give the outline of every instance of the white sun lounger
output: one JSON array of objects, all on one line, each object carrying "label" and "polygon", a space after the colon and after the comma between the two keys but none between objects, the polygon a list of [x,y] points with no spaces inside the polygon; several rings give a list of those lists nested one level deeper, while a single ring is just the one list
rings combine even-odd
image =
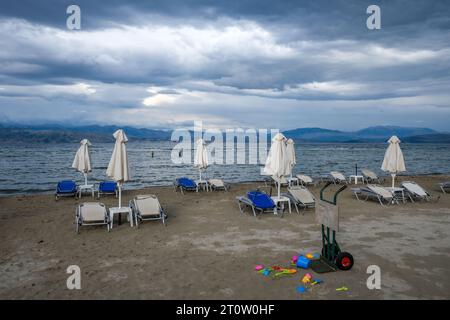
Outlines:
[{"label": "white sun lounger", "polygon": [[450,181],[447,182],[439,183],[438,184],[440,188],[444,194],[446,193],[446,189],[450,189]]},{"label": "white sun lounger", "polygon": [[406,191],[407,196],[409,197],[412,202],[414,202],[414,200],[421,200],[430,201],[432,198],[431,194],[429,194],[426,190],[416,183],[412,181],[403,181],[401,185]]},{"label": "white sun lounger", "polygon": [[302,186],[312,185],[314,184],[313,179],[309,176],[301,174],[299,174],[295,177],[297,177],[299,181]]},{"label": "white sun lounger", "polygon": [[365,180],[370,183],[378,183],[380,184],[384,182],[384,179],[383,179],[379,177],[372,171],[368,169],[362,169],[362,171],[361,171],[363,175]]},{"label": "white sun lounger", "polygon": [[134,199],[130,200],[129,205],[133,212],[137,228],[139,226],[139,222],[145,221],[158,220],[162,220],[163,225],[167,225],[165,221],[167,217],[167,215],[164,211],[158,199],[155,195],[149,194],[151,195],[138,195],[134,197]]},{"label": "white sun lounger", "polygon": [[335,184],[339,184],[343,183],[344,184],[348,184],[348,180],[346,178],[341,172],[335,171],[331,171],[330,173],[332,180],[333,183]]},{"label": "white sun lounger", "polygon": [[378,200],[381,205],[387,204],[391,204],[395,201],[396,201],[394,196],[392,192],[381,186],[371,184],[373,185],[368,185],[364,187],[358,188],[353,188],[351,189],[354,193],[357,199],[361,201],[360,197],[364,197],[366,198],[362,200],[368,200],[369,198],[376,199]]},{"label": "white sun lounger", "polygon": [[228,191],[229,189],[229,187],[223,180],[219,179],[209,179],[208,182],[211,189],[212,190],[223,190]]},{"label": "white sun lounger", "polygon": [[297,213],[299,213],[298,207],[300,206],[302,209],[313,208],[315,207],[315,198],[314,196],[306,187],[302,186],[294,186],[296,187],[292,187],[288,188],[288,193],[284,194],[285,196],[289,197],[294,204],[296,208]]},{"label": "white sun lounger", "polygon": [[106,225],[109,232],[110,230],[109,216],[104,204],[97,202],[86,202],[77,206],[75,215],[76,231],[79,234],[79,226],[98,225]]}]

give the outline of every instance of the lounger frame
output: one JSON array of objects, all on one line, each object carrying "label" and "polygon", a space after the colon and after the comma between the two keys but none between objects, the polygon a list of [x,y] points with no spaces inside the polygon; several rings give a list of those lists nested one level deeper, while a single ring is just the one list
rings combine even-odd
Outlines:
[{"label": "lounger frame", "polygon": [[[349,182],[346,177],[345,175],[338,171],[331,171],[330,173],[330,177],[331,181],[335,184],[341,184],[341,183],[345,184],[349,184]],[[335,172],[336,174],[340,174],[342,175],[344,179],[340,179],[340,178],[334,176]]]},{"label": "lounger frame", "polygon": [[[406,196],[412,201],[410,202],[421,201],[431,201],[433,198],[433,196],[422,187],[415,182],[413,181],[405,181],[400,185],[404,188]],[[425,193],[425,195],[423,196],[415,193],[406,187],[405,184],[407,184],[407,183],[416,185],[422,189]],[[439,200],[439,197],[436,199]]]},{"label": "lounger frame", "polygon": [[[211,183],[210,180],[207,180],[209,187],[212,192],[212,190],[216,191],[219,190],[223,190],[228,192],[230,188],[230,185],[222,180],[223,186],[217,186]],[[212,180],[214,180],[213,178]]]},{"label": "lounger frame", "polygon": [[[178,188],[179,188],[181,193],[184,195],[184,191],[194,191],[198,192],[199,191],[198,184],[196,183],[196,187],[188,188],[190,187],[185,187],[179,184],[178,179],[175,179],[173,182],[174,190],[176,193],[177,189]],[[193,181],[195,182],[196,181],[192,180]]]},{"label": "lounger frame", "polygon": [[[304,186],[295,186],[288,188],[288,193],[283,193],[283,196],[285,196],[289,198],[291,202],[292,203],[293,203],[296,209],[297,213],[300,213],[299,208],[305,210],[311,208],[315,208],[316,201],[315,197],[311,192],[311,191]],[[301,189],[305,190],[310,193],[314,201],[309,203],[302,202],[301,199],[296,198],[296,197],[289,192],[292,189]],[[303,216],[305,212],[303,210]]]},{"label": "lounger frame", "polygon": [[97,199],[98,199],[103,195],[115,195],[116,199],[118,196],[118,188],[116,183],[116,186],[115,191],[113,192],[111,191],[110,193],[109,191],[105,192],[100,189],[100,185],[102,184],[99,184],[97,192]]},{"label": "lounger frame", "polygon": [[[243,207],[250,207],[252,208],[253,216],[256,218],[260,218],[260,215],[265,212],[272,212],[276,214],[277,210],[276,205],[272,208],[265,209],[261,208],[255,206],[251,200],[246,196],[238,196],[236,198],[239,208],[241,214],[245,214]],[[272,193],[272,188],[269,186],[261,186],[256,189],[256,191],[260,191],[265,193],[270,197]],[[265,188],[270,188],[270,192],[268,193],[261,190],[262,189],[267,189]],[[258,210],[259,216],[257,213]],[[282,212],[281,217],[283,214]]]},{"label": "lounger frame", "polygon": [[[384,206],[385,204],[389,205],[394,203],[398,203],[398,201],[393,194],[391,198],[389,198],[383,197],[383,196],[366,187],[361,187],[363,188],[353,188],[351,189],[358,200],[362,201],[366,201],[371,198],[379,201],[380,205]],[[360,199],[361,196],[365,197],[365,199]]]},{"label": "lounger frame", "polygon": [[450,191],[450,182],[442,182],[444,183],[440,183],[438,184],[441,190],[445,195],[446,193],[446,189],[449,189]]},{"label": "lounger frame", "polygon": [[[78,189],[76,184],[75,182],[76,189],[75,187],[75,191],[69,192],[60,192],[58,189],[58,184],[55,191],[55,200],[57,201],[59,197],[76,197],[78,193]],[[59,185],[59,182],[58,183]]]},{"label": "lounger frame", "polygon": [[152,221],[161,220],[164,226],[166,226],[166,223],[167,215],[165,212],[158,199],[155,195],[145,195],[145,197],[151,197],[157,200],[159,205],[160,210],[158,215],[142,215],[142,214],[136,202],[136,197],[133,199],[129,201],[129,206],[132,210],[134,219],[135,219],[136,227],[139,228],[139,222],[142,221]]},{"label": "lounger frame", "polygon": [[79,234],[80,227],[83,226],[105,225],[107,226],[107,230],[109,233],[110,229],[110,218],[107,210],[105,205],[102,203],[98,203],[99,205],[103,207],[105,212],[105,216],[104,221],[100,222],[101,221],[91,222],[87,222],[83,220],[81,213],[82,208],[85,204],[86,203],[81,203],[81,204],[77,206],[75,211],[75,215],[76,233]]}]

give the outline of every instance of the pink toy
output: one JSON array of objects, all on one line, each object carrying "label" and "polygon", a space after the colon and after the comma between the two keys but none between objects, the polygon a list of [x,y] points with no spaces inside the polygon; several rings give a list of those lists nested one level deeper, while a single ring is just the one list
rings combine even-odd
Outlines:
[{"label": "pink toy", "polygon": [[259,271],[265,268],[264,267],[263,265],[258,265],[256,266],[255,267],[255,271]]},{"label": "pink toy", "polygon": [[293,264],[294,263],[295,264],[297,262],[298,258],[298,256],[293,256],[291,260]]}]

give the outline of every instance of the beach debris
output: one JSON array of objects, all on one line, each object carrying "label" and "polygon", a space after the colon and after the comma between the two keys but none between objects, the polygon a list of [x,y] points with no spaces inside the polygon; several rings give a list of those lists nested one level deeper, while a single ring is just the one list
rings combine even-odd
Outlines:
[{"label": "beach debris", "polygon": [[298,286],[296,289],[297,292],[302,293],[306,292],[307,289],[303,286]]},{"label": "beach debris", "polygon": [[259,271],[265,268],[264,267],[263,265],[256,265],[255,267],[255,271]]},{"label": "beach debris", "polygon": [[269,276],[272,270],[269,268],[265,268],[258,271],[258,272],[264,275],[265,276]]},{"label": "beach debris", "polygon": [[296,265],[298,258],[298,256],[294,255],[293,257],[292,255],[291,261],[291,265]]},{"label": "beach debris", "polygon": [[320,279],[313,279],[311,283],[312,286],[314,286],[314,285],[322,283],[322,280]]},{"label": "beach debris", "polygon": [[347,287],[343,286],[341,287],[336,289],[336,291],[348,291],[349,289]]},{"label": "beach debris", "polygon": [[306,284],[310,283],[312,279],[312,275],[309,273],[308,273],[301,279],[301,283],[302,281],[305,285]]},{"label": "beach debris", "polygon": [[296,266],[299,268],[308,269],[310,264],[310,260],[304,256],[299,256],[297,260]]},{"label": "beach debris", "polygon": [[277,270],[280,272],[275,273],[274,277],[278,277],[288,275],[294,274],[298,271],[296,269],[292,269],[282,268],[281,270]]}]

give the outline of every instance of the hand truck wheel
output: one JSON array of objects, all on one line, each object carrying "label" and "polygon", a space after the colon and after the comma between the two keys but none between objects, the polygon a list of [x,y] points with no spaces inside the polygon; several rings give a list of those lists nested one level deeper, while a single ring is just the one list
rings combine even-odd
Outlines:
[{"label": "hand truck wheel", "polygon": [[337,267],[341,270],[345,271],[349,270],[353,267],[354,261],[353,257],[350,253],[346,252],[340,252],[337,256],[335,260],[335,263]]}]

